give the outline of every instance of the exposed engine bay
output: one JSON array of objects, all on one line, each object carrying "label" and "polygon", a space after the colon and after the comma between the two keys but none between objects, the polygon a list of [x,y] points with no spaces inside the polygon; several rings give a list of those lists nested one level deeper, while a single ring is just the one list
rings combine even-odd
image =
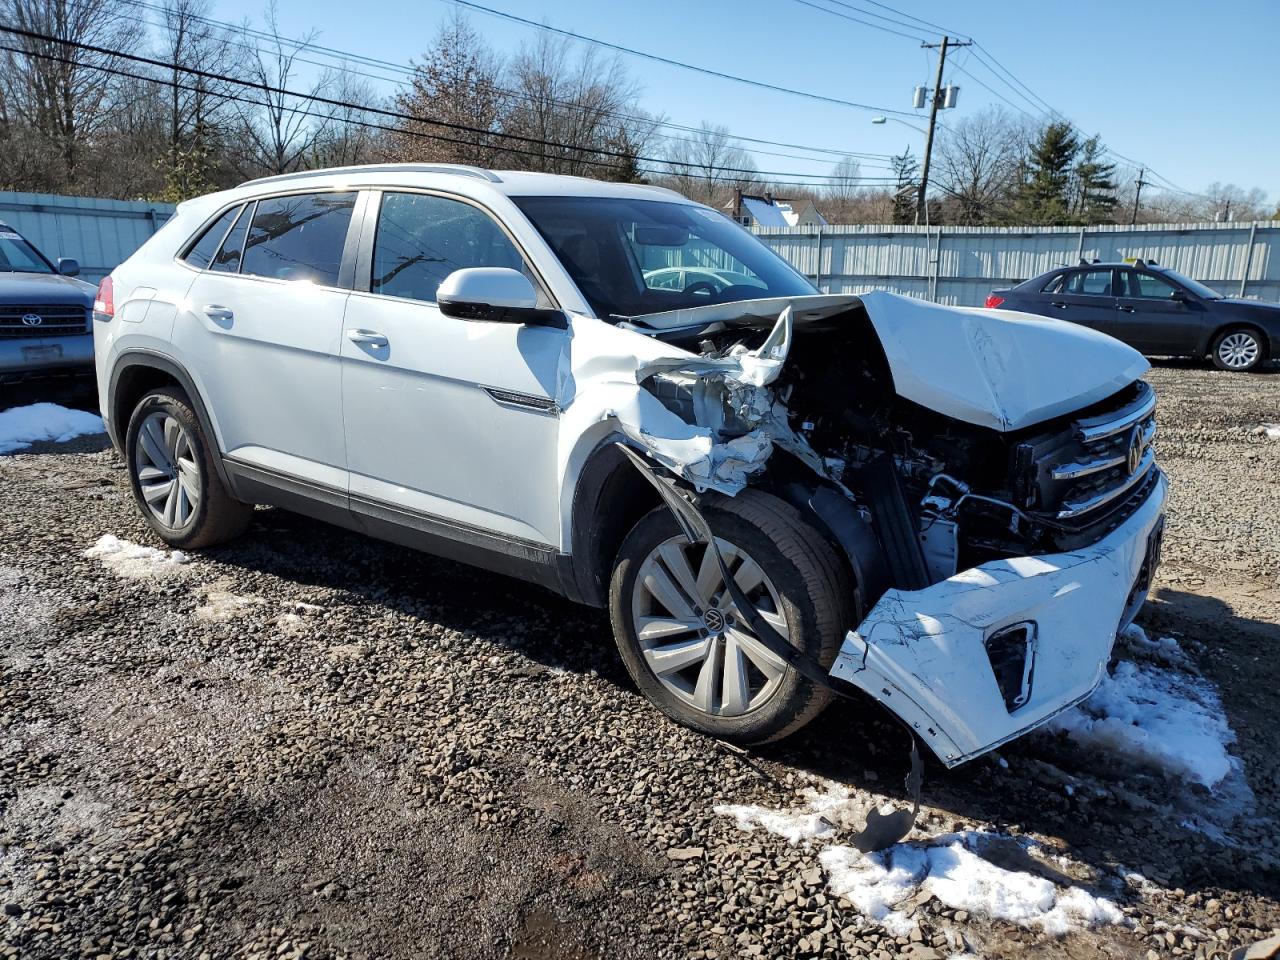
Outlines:
[{"label": "exposed engine bay", "polygon": [[[993,559],[1048,553],[1096,541],[1115,526],[1149,490],[1149,447],[1155,431],[1151,390],[1139,381],[1084,409],[1010,432],[965,422],[899,396],[883,345],[864,308],[835,312],[798,326],[789,306],[770,328],[713,323],[706,328],[666,332],[661,339],[697,353],[698,362],[649,364],[642,372],[639,384],[681,420],[707,427],[720,454],[710,478],[686,475],[695,485],[729,492],[747,482],[783,486],[815,473],[847,498],[874,527],[883,552],[884,576],[871,576],[873,584],[916,590]],[[1079,425],[1119,410],[1124,426],[1087,443]],[[871,589],[863,602],[873,603],[881,590]]]}]

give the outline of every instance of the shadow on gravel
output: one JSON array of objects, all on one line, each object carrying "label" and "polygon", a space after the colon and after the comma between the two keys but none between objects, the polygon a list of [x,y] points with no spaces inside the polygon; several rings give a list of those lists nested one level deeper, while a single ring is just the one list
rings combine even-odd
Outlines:
[{"label": "shadow on gravel", "polygon": [[[210,552],[219,562],[305,585],[345,591],[350,603],[379,604],[430,625],[471,633],[520,653],[538,664],[582,673],[595,672],[613,685],[634,689],[616,653],[605,612],[577,606],[538,587],[330,527],[281,510],[260,510],[250,534],[233,545]],[[1076,772],[1087,778],[1096,762],[1044,736],[1033,735],[1002,748],[1008,768],[988,756],[949,771],[927,753],[923,801],[929,806],[1017,832],[1034,832],[1061,837],[1092,863],[1119,863],[1147,871],[1188,891],[1223,888],[1275,896],[1280,893],[1280,875],[1240,868],[1240,852],[1156,816],[1164,788],[1159,777],[1116,771],[1117,794],[1104,800],[1063,789]],[[906,801],[909,741],[906,730],[875,703],[839,701],[803,730],[786,741],[737,757],[771,780],[767,764],[776,763]],[[1185,628],[1188,613],[1179,606],[1214,604],[1209,598],[1190,595],[1170,598],[1165,590],[1158,609],[1146,608],[1156,630],[1168,629],[1164,618]],[[1280,641],[1280,627],[1252,621],[1238,625],[1274,650]],[[1268,720],[1229,704],[1232,724],[1242,735]],[[1231,625],[1230,609],[1200,609],[1193,618]],[[1272,787],[1254,784],[1262,806],[1271,804]],[[1273,683],[1274,664],[1262,672]],[[1242,689],[1224,680],[1222,689]]]},{"label": "shadow on gravel", "polygon": [[1228,371],[1219,371],[1208,361],[1189,358],[1171,357],[1147,357],[1153,367],[1174,370],[1201,370],[1221,374],[1228,377],[1243,376],[1265,376],[1280,375],[1280,360],[1271,360],[1261,365],[1258,369],[1247,374],[1239,374]]}]

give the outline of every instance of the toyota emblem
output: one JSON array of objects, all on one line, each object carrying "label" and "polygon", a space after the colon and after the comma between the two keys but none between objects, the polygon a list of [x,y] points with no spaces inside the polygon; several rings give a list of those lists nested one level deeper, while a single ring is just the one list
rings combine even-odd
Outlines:
[{"label": "toyota emblem", "polygon": [[22,323],[27,326],[40,326],[43,319],[39,314],[29,313],[22,316]]}]

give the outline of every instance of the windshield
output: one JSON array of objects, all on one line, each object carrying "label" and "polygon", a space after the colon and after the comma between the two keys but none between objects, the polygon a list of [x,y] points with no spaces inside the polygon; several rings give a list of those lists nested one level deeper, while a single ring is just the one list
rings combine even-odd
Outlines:
[{"label": "windshield", "polygon": [[818,292],[805,278],[739,226],[711,209],[675,202],[604,197],[512,197],[548,243],[599,318],[626,317],[752,299],[813,295]]},{"label": "windshield", "polygon": [[1184,287],[1200,298],[1214,300],[1223,299],[1223,295],[1204,284],[1200,282],[1186,277],[1172,270],[1165,269],[1160,271],[1165,276]]},{"label": "windshield", "polygon": [[4,225],[0,225],[0,271],[6,272],[55,273],[54,269],[35,248],[17,233]]}]

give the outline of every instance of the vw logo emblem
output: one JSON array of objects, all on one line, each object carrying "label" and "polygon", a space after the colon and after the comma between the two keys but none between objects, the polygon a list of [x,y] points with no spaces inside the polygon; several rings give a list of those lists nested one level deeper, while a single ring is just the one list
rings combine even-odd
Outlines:
[{"label": "vw logo emblem", "polygon": [[1143,446],[1142,431],[1140,426],[1135,426],[1130,435],[1126,459],[1126,465],[1129,476],[1135,474],[1140,464],[1144,450]]},{"label": "vw logo emblem", "polygon": [[22,316],[22,324],[29,326],[38,326],[42,324],[42,318],[39,314],[29,313]]},{"label": "vw logo emblem", "polygon": [[725,619],[723,614],[717,609],[711,609],[706,611],[703,618],[706,626],[709,631],[714,634],[718,634],[723,631],[725,624]]}]

